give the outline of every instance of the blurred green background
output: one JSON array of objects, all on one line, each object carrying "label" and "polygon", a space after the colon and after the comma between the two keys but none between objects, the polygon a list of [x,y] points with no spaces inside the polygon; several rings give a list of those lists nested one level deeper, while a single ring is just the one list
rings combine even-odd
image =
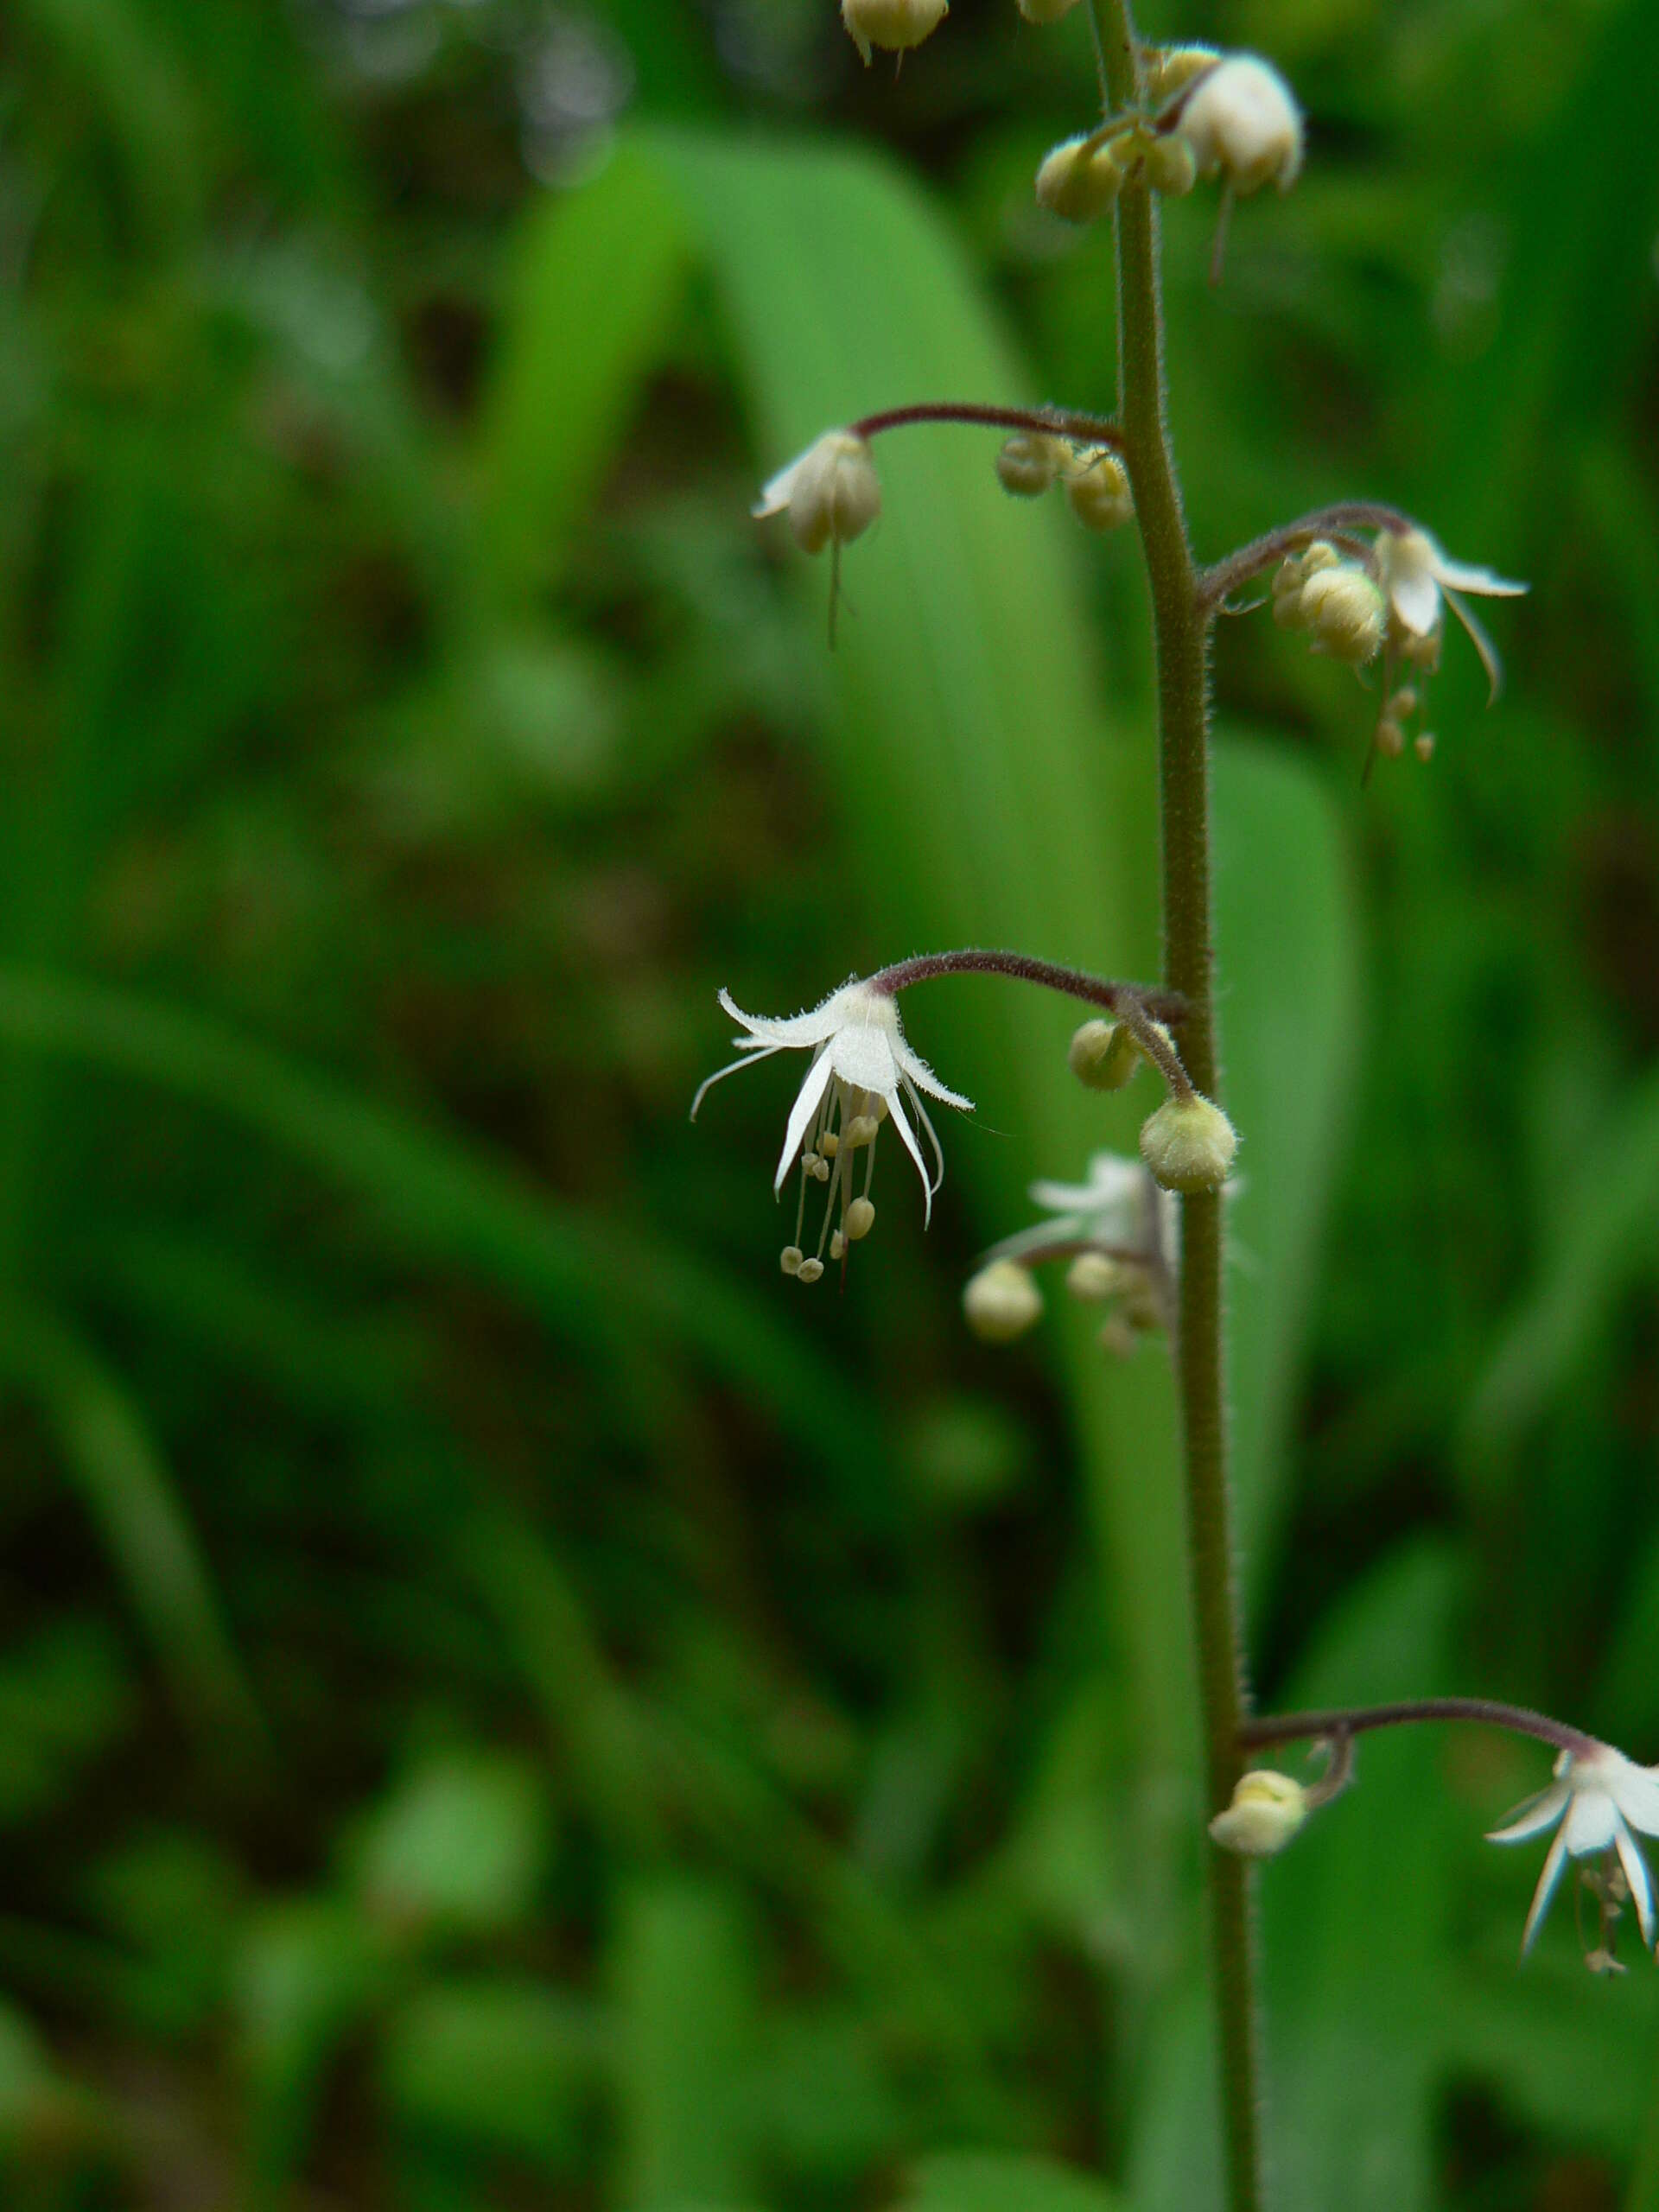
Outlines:
[{"label": "blurred green background", "polygon": [[[1003,0],[966,0],[903,71],[863,70],[823,0],[14,0],[0,29],[0,678],[9,798],[0,815],[0,2200],[8,2207],[702,2212],[1188,2212],[1215,2202],[1189,1672],[1167,1382],[1157,1349],[1108,1369],[1077,1312],[997,1355],[967,1338],[957,1296],[976,1254],[1152,1103],[1089,1097],[1065,1074],[1066,1007],[962,979],[907,1002],[912,1041],[981,1110],[944,1131],[950,1174],[931,1228],[896,1154],[843,1295],[783,1281],[770,1180],[791,1077],[772,1065],[685,1108],[728,1045],[714,989],[782,1014],[900,954],[979,940],[1144,976],[1157,960],[1147,621],[1132,545],[1001,496],[980,434],[923,429],[883,444],[886,519],[849,555],[840,652],[825,650],[826,574],[746,513],[756,484],[826,424],[925,397],[1111,404],[1109,241],[1039,219],[1029,178],[1094,99],[1083,15],[1039,35]],[[1230,1096],[1245,1138],[1232,1281],[1244,1576],[1260,1693],[1274,1702],[1478,1689],[1555,1708],[1644,1758],[1659,1753],[1659,570],[1652,0],[1204,0],[1146,4],[1147,33],[1257,44],[1290,73],[1311,115],[1305,180],[1239,211],[1223,289],[1205,285],[1212,194],[1168,211],[1172,412],[1198,544],[1210,556],[1327,498],[1385,497],[1535,591],[1493,616],[1510,683],[1495,712],[1455,632],[1430,703],[1439,754],[1357,779],[1375,700],[1260,616],[1224,623],[1217,652],[1220,949]],[[1544,1776],[1536,1747],[1426,1732],[1363,1745],[1356,1789],[1265,1875],[1273,2158],[1283,2207],[1659,2208],[1659,2007],[1652,1969],[1586,1976],[1564,1900],[1523,1973],[1514,1956],[1537,1858],[1486,1850],[1480,1832]]]}]

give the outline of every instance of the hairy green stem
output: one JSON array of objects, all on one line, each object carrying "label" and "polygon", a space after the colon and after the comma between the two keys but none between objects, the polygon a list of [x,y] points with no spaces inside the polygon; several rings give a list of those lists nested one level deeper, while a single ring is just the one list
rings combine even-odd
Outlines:
[{"label": "hairy green stem", "polygon": [[[1151,191],[1132,180],[1117,199],[1119,418],[1151,588],[1158,671],[1166,982],[1186,999],[1182,1055],[1194,1084],[1213,1100],[1218,1096],[1211,925],[1207,657],[1211,611],[1204,601],[1186,530],[1166,425],[1157,217]],[[1234,1579],[1224,1400],[1221,1198],[1211,1192],[1184,1198],[1176,1360],[1183,1433],[1190,1572],[1210,1806],[1225,1805],[1240,1770],[1238,1732],[1247,1713]],[[1260,2097],[1255,1942],[1244,1864],[1230,1853],[1210,1853],[1212,1975],[1221,2051],[1224,2139],[1230,2212],[1260,2212],[1263,2202],[1258,2126]],[[1141,99],[1139,48],[1128,0],[1090,0],[1109,108],[1125,109]]]}]

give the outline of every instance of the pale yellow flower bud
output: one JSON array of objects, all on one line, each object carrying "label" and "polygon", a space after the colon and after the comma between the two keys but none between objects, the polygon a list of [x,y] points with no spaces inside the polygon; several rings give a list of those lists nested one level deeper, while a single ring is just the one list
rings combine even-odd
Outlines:
[{"label": "pale yellow flower bud", "polygon": [[1118,528],[1133,518],[1134,502],[1128,474],[1122,461],[1109,448],[1100,448],[1080,455],[1065,483],[1066,496],[1074,513],[1089,529],[1103,532]]},{"label": "pale yellow flower bud", "polygon": [[1140,1135],[1140,1151],[1147,1167],[1161,1186],[1186,1194],[1217,1189],[1225,1180],[1236,1151],[1237,1135],[1225,1113],[1211,1101],[1196,1093],[1185,1097],[1171,1096],[1144,1122]]},{"label": "pale yellow flower bud", "polygon": [[1192,190],[1198,174],[1197,162],[1190,144],[1177,132],[1154,137],[1145,150],[1145,171],[1149,188],[1171,197],[1185,196]]},{"label": "pale yellow flower bud", "polygon": [[1382,591],[1370,576],[1355,563],[1341,563],[1308,577],[1300,594],[1299,622],[1312,632],[1314,649],[1357,667],[1370,660],[1380,649],[1387,624],[1387,607]]},{"label": "pale yellow flower bud", "polygon": [[1039,433],[1016,432],[1007,440],[996,456],[996,471],[1004,489],[1016,497],[1037,497],[1051,486],[1065,461],[1065,450],[1057,439]]},{"label": "pale yellow flower bud", "polygon": [[1076,224],[1089,222],[1113,204],[1123,178],[1109,145],[1090,149],[1086,137],[1075,137],[1052,148],[1040,165],[1035,181],[1035,195],[1039,204],[1053,213]]},{"label": "pale yellow flower bud", "polygon": [[1068,1063],[1072,1071],[1086,1087],[1108,1091],[1120,1090],[1133,1076],[1141,1064],[1140,1050],[1128,1031],[1120,1025],[1096,1019],[1084,1023],[1074,1033],[1068,1049]]},{"label": "pale yellow flower bud", "polygon": [[1217,63],[1222,57],[1217,48],[1201,44],[1187,44],[1154,49],[1145,57],[1144,70],[1145,99],[1154,111],[1166,105],[1192,79]]},{"label": "pale yellow flower bud", "polygon": [[1026,1332],[1041,1316],[1043,1299],[1028,1270],[1014,1261],[1007,1259],[990,1262],[970,1279],[963,1291],[963,1311],[971,1329],[982,1340],[991,1343],[1010,1342]]},{"label": "pale yellow flower bud", "polygon": [[1230,1805],[1209,1821],[1209,1834],[1218,1845],[1242,1856],[1271,1857],[1285,1848],[1305,1824],[1310,1808],[1306,1789],[1292,1777],[1271,1770],[1254,1770],[1244,1774],[1236,1786]]},{"label": "pale yellow flower bud", "polygon": [[1081,1301],[1098,1303],[1120,1294],[1134,1271],[1120,1261],[1103,1253],[1084,1252],[1072,1260],[1065,1278],[1068,1293]]},{"label": "pale yellow flower bud", "polygon": [[901,53],[918,46],[938,26],[948,12],[948,0],[842,0],[842,21],[867,66],[871,62],[873,47]]}]

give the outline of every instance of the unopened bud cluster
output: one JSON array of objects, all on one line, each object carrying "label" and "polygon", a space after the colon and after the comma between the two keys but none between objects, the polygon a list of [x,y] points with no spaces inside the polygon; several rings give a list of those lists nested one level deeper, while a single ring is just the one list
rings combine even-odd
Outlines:
[{"label": "unopened bud cluster", "polygon": [[996,470],[1003,488],[1016,497],[1037,498],[1058,481],[1074,515],[1087,527],[1100,533],[1113,531],[1133,518],[1134,501],[1127,471],[1116,454],[1105,446],[1078,446],[1047,433],[1020,431],[1007,439],[997,455]]},{"label": "unopened bud cluster", "polygon": [[1357,560],[1345,557],[1327,541],[1316,540],[1300,554],[1287,557],[1273,578],[1273,618],[1281,626],[1307,633],[1312,649],[1358,668],[1374,658],[1382,645],[1388,626],[1388,607],[1382,589],[1367,568]]},{"label": "unopened bud cluster", "polygon": [[1155,52],[1147,64],[1147,108],[1112,118],[1096,130],[1065,140],[1050,150],[1039,168],[1034,192],[1040,205],[1070,222],[1087,223],[1107,211],[1127,184],[1136,183],[1168,196],[1184,196],[1201,179],[1219,178],[1229,193],[1243,197],[1271,181],[1286,191],[1300,173],[1304,149],[1301,112],[1282,77],[1259,57],[1190,46]]},{"label": "unopened bud cluster", "polygon": [[1274,1770],[1248,1770],[1236,1783],[1230,1804],[1210,1821],[1209,1832],[1215,1843],[1239,1855],[1259,1858],[1274,1855],[1287,1847],[1306,1823],[1312,1808],[1309,1791],[1293,1777]]}]

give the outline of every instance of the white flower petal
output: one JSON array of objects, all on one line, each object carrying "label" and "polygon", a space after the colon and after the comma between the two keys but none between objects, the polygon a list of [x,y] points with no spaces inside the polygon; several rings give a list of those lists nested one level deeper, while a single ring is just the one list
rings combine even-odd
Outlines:
[{"label": "white flower petal", "polygon": [[791,1018],[757,1017],[748,1014],[738,1007],[724,987],[716,995],[722,1008],[758,1040],[783,1049],[817,1045],[832,1033],[836,1023],[825,1017],[833,1000],[826,1001],[818,1007]]},{"label": "white flower petal", "polygon": [[1435,570],[1441,586],[1481,596],[1523,596],[1529,589],[1529,583],[1501,578],[1489,569],[1453,562],[1435,545],[1433,550]]},{"label": "white flower petal", "polygon": [[774,1179],[774,1189],[779,1191],[801,1150],[805,1134],[818,1110],[833,1074],[828,1051],[820,1051],[811,1064],[791,1111],[785,1137]]},{"label": "white flower petal", "polygon": [[1613,1799],[1599,1787],[1573,1789],[1560,1831],[1569,1853],[1577,1858],[1610,1848],[1622,1823]]},{"label": "white flower petal", "polygon": [[1564,1829],[1553,1840],[1537,1885],[1523,1932],[1521,1954],[1524,1959],[1529,1951],[1567,1863],[1567,1853]]},{"label": "white flower petal", "polygon": [[1489,705],[1496,702],[1502,687],[1503,672],[1501,658],[1484,626],[1467,606],[1458,590],[1448,587],[1445,590],[1445,596],[1476,649],[1489,681]]},{"label": "white flower petal", "polygon": [[1502,1845],[1526,1841],[1546,1831],[1560,1818],[1572,1794],[1570,1783],[1560,1777],[1516,1808],[1497,1829],[1487,1833],[1486,1840]]},{"label": "white flower petal", "polygon": [[900,1037],[895,1053],[898,1066],[916,1087],[938,1101],[964,1111],[973,1111],[973,1102],[950,1090],[939,1081],[927,1065]]},{"label": "white flower petal", "polygon": [[925,1227],[931,1224],[931,1206],[934,1186],[930,1180],[916,1135],[905,1114],[896,1090],[888,1096],[890,1116],[915,1165],[923,1182],[925,1195]]},{"label": "white flower petal", "polygon": [[830,1055],[836,1076],[853,1087],[877,1096],[888,1096],[896,1089],[899,1072],[890,1036],[879,1028],[859,1023],[837,1029],[830,1043]]},{"label": "white flower petal", "polygon": [[797,482],[817,447],[816,440],[814,445],[804,450],[770,479],[763,487],[760,498],[751,508],[753,518],[765,518],[786,511]]},{"label": "white flower petal", "polygon": [[754,1064],[756,1059],[769,1057],[783,1048],[779,1046],[767,1044],[758,1039],[735,1040],[746,1048],[744,1055],[709,1077],[699,1085],[691,1105],[690,1118],[695,1121],[707,1090],[728,1075]]},{"label": "white flower petal", "polygon": [[900,1081],[904,1094],[915,1112],[927,1137],[934,1156],[935,1168],[932,1187],[936,1192],[942,1185],[944,1170],[943,1152],[936,1129],[912,1081],[907,1074],[901,1075]]},{"label": "white flower petal", "polygon": [[1407,569],[1391,576],[1389,596],[1392,606],[1402,624],[1416,636],[1428,636],[1433,632],[1440,618],[1440,588],[1433,574],[1427,570],[1416,571]]},{"label": "white flower petal", "polygon": [[1621,1813],[1631,1827],[1646,1834],[1659,1837],[1659,1770],[1621,1758],[1619,1770],[1609,1786]]},{"label": "white flower petal", "polygon": [[1651,1952],[1655,1943],[1655,1920],[1651,1878],[1643,1856],[1622,1819],[1617,1821],[1614,1840],[1637,1916],[1644,1946]]}]

